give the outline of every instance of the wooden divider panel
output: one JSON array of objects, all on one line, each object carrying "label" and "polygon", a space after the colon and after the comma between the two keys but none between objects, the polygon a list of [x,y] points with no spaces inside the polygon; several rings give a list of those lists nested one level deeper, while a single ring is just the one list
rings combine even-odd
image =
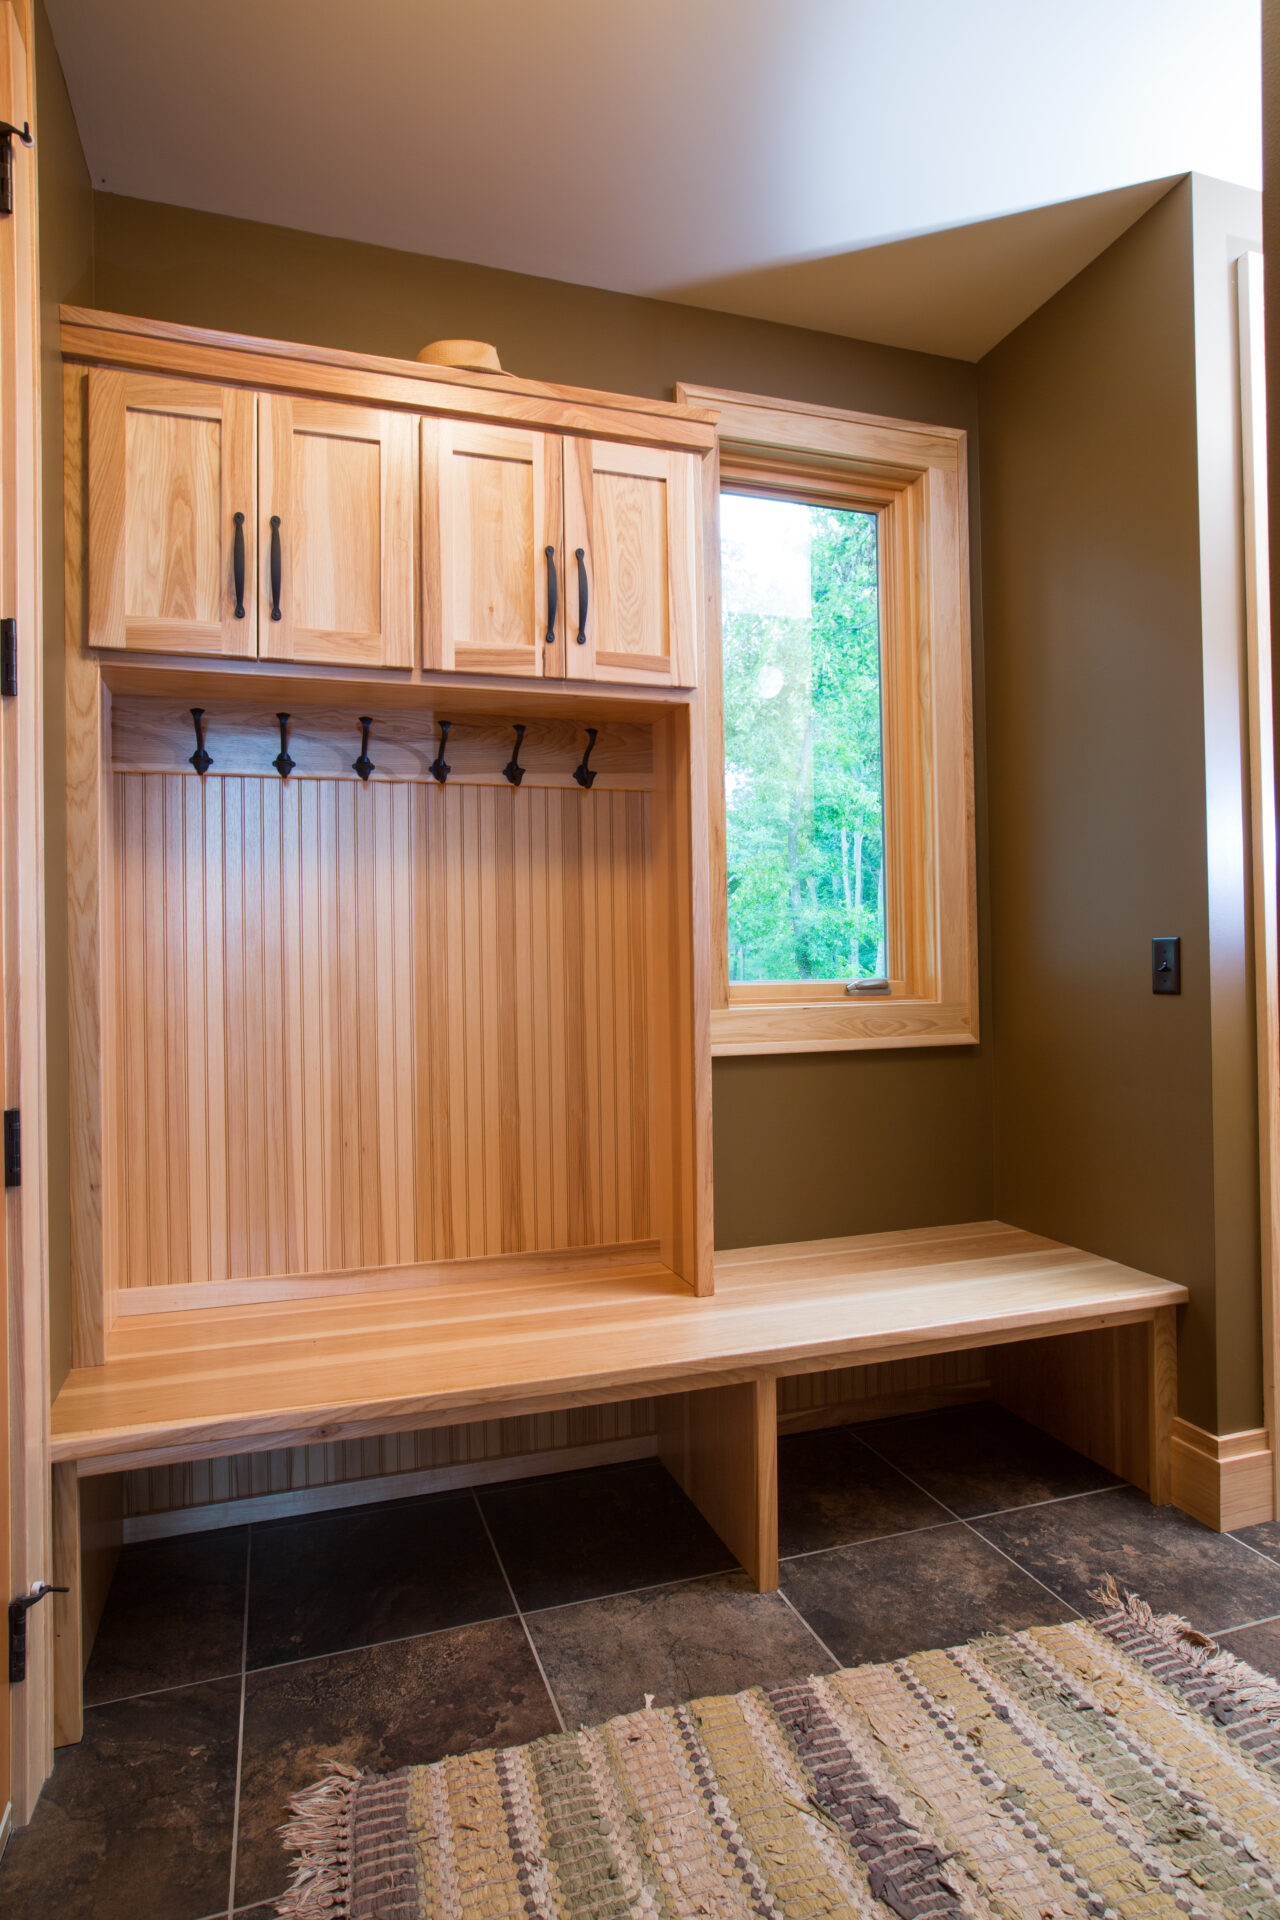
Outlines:
[{"label": "wooden divider panel", "polygon": [[649,1241],[652,1236],[646,929],[650,915],[650,796],[645,793],[315,779],[115,772],[119,1191],[112,1198],[116,1285],[125,1290]]}]

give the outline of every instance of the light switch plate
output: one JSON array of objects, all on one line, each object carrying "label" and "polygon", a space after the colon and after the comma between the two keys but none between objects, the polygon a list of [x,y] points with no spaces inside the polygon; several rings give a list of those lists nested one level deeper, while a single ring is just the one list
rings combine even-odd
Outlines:
[{"label": "light switch plate", "polygon": [[1152,939],[1152,993],[1178,995],[1181,991],[1181,975],[1180,936],[1159,936]]}]

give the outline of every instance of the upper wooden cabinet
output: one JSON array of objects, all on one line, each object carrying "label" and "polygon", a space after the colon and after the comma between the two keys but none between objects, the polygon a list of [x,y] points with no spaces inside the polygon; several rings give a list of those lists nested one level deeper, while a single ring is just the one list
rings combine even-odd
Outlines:
[{"label": "upper wooden cabinet", "polygon": [[432,668],[692,687],[697,682],[701,519],[700,460],[697,455],[651,447],[553,435],[522,428],[427,420],[422,423],[424,664]]},{"label": "upper wooden cabinet", "polygon": [[713,415],[685,406],[588,393],[497,375],[464,373],[65,310],[63,340],[72,379],[87,383],[88,639],[90,646],[348,667],[622,682],[645,688],[696,686],[699,673],[708,473],[714,454]]},{"label": "upper wooden cabinet", "polygon": [[240,656],[256,655],[255,554],[256,401],[253,394],[234,388],[117,370],[93,369],[88,378],[88,544],[90,641],[97,646]]},{"label": "upper wooden cabinet", "polygon": [[404,414],[299,398],[264,396],[260,401],[259,574],[259,650],[262,657],[372,667],[409,667],[413,661],[413,533],[415,468],[414,421]]},{"label": "upper wooden cabinet", "polygon": [[562,519],[561,444],[557,436],[522,428],[426,419],[422,420],[424,664],[431,669],[558,677],[563,671]]},{"label": "upper wooden cabinet", "polygon": [[700,461],[696,455],[666,449],[571,437],[565,441],[565,539],[568,579],[567,673],[604,680],[691,686],[697,681],[701,520]]}]

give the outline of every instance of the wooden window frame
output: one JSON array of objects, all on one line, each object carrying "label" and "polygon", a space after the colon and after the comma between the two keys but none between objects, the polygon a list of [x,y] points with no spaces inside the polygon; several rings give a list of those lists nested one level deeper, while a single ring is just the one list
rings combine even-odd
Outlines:
[{"label": "wooden window frame", "polygon": [[[712,910],[712,1051],[715,1056],[973,1044],[979,1037],[966,432],[681,383],[676,398],[719,413],[719,473],[708,500],[706,695]],[[718,497],[723,489],[875,512],[879,520],[884,753],[887,992],[851,995],[844,982],[742,983],[729,980]]]}]

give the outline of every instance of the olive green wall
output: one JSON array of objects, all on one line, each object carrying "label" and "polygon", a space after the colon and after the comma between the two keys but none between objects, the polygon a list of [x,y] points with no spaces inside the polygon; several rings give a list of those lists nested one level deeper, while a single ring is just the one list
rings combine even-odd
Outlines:
[{"label": "olive green wall", "polygon": [[[1253,1027],[1243,871],[1238,479],[1228,216],[1257,221],[1257,197],[1188,179],[980,363],[990,846],[996,1213],[1005,1218],[1187,1284],[1194,1296],[1181,1335],[1180,1412],[1211,1431],[1247,1428],[1261,1421]],[[1183,936],[1183,994],[1152,996],[1149,940],[1170,932]]]},{"label": "olive green wall", "polygon": [[53,1388],[56,1392],[71,1360],[68,1182],[67,923],[65,841],[65,735],[62,700],[64,639],[62,406],[58,319],[59,302],[92,304],[93,198],[90,181],[43,3],[36,6],[36,154],[40,220],[42,532],[45,709],[46,997],[48,1062],[50,1330]]}]

